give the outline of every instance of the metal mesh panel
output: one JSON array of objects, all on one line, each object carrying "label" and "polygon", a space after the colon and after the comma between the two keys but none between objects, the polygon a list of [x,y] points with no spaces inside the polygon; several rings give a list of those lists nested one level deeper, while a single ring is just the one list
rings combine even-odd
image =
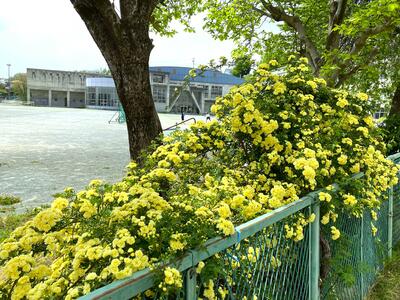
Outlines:
[{"label": "metal mesh panel", "polygon": [[[219,256],[223,266],[217,277],[213,282],[215,295],[222,299],[221,292],[227,294],[225,299],[297,299],[308,299],[309,263],[309,230],[306,226],[304,233],[304,239],[298,242],[291,241],[285,237],[286,233],[284,227],[286,219],[276,223],[271,226],[260,231],[236,245],[224,250]],[[198,280],[197,297],[203,297],[205,291],[204,282]]]},{"label": "metal mesh panel", "polygon": [[[321,299],[331,299],[335,298],[344,299],[356,299],[360,297],[359,291],[361,286],[359,272],[357,271],[360,260],[360,236],[361,220],[356,218],[345,216],[337,221],[336,227],[340,230],[341,234],[340,240],[338,242],[330,243],[332,260],[331,261],[331,267],[329,270],[328,277],[324,279],[324,284],[321,290]],[[330,233],[329,229],[324,226],[322,233],[325,238],[329,240]]]},{"label": "metal mesh panel", "polygon": [[393,187],[393,245],[394,245],[400,242],[400,184],[398,184]]},{"label": "metal mesh panel", "polygon": [[[388,203],[387,201],[382,205],[378,215],[378,220],[374,223],[378,230],[375,236],[373,236],[371,224],[372,219],[369,212],[365,212],[362,218],[348,217],[341,217],[336,225],[341,232],[341,239],[335,242],[330,243],[332,260],[331,261],[331,268],[321,290],[321,299],[362,299],[367,293],[369,288],[373,283],[376,277],[377,271],[383,266],[383,262],[388,252]],[[322,235],[329,236],[329,232],[325,228]]]}]

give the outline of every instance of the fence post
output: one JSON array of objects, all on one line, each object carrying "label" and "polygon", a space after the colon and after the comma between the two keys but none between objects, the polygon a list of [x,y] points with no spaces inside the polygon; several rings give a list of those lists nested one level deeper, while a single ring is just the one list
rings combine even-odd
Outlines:
[{"label": "fence post", "polygon": [[196,290],[196,267],[195,269],[194,267],[187,270],[185,275],[184,282],[185,296],[185,300],[190,300],[197,299]]},{"label": "fence post", "polygon": [[[360,263],[363,264],[364,260],[364,255],[363,251],[364,243],[364,215],[363,213],[360,219],[361,224],[360,229]],[[360,295],[360,300],[362,300],[364,299],[363,295],[364,291],[364,273],[362,270],[360,273],[360,290],[361,288]]]},{"label": "fence post", "polygon": [[319,300],[320,298],[319,284],[320,266],[320,247],[319,243],[320,237],[320,204],[318,198],[317,200],[318,194],[316,193],[312,195],[313,199],[313,203],[310,207],[310,211],[315,214],[315,220],[310,225],[309,250],[309,300]]},{"label": "fence post", "polygon": [[389,190],[388,210],[388,257],[390,257],[392,256],[393,232],[393,188],[392,186]]}]

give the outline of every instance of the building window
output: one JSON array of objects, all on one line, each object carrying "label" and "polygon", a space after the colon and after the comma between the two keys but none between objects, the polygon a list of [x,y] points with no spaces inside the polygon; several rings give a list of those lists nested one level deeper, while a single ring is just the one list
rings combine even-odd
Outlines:
[{"label": "building window", "polygon": [[211,89],[211,98],[215,98],[221,96],[222,96],[222,86],[212,86]]},{"label": "building window", "polygon": [[386,116],[386,112],[382,110],[375,112],[373,117],[375,118],[373,119],[379,119]]},{"label": "building window", "polygon": [[152,81],[155,83],[164,83],[164,75],[154,74],[152,76]]},{"label": "building window", "polygon": [[209,98],[209,89],[207,85],[204,85],[201,87],[203,92],[204,98]]},{"label": "building window", "polygon": [[157,86],[153,86],[153,98],[154,102],[166,103],[166,89],[165,87]]}]

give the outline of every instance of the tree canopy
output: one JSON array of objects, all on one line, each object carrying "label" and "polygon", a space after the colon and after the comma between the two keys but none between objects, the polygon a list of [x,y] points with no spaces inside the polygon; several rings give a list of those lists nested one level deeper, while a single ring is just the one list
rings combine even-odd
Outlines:
[{"label": "tree canopy", "polygon": [[[398,0],[352,0],[333,0],[329,1],[303,0],[290,1],[284,0],[275,1],[263,0],[235,0],[231,1],[207,0],[208,18],[205,25],[213,35],[220,39],[234,39],[244,51],[260,54],[265,62],[274,58],[281,62],[286,61],[288,56],[294,53],[308,58],[314,74],[325,78],[330,86],[338,87],[344,84],[358,85],[362,88],[368,88],[372,87],[388,91],[392,94],[398,83],[398,58],[400,14],[400,5]],[[280,33],[272,33],[267,30],[266,22],[278,22],[280,29]]]},{"label": "tree canopy", "polygon": [[70,0],[76,11],[81,17],[108,64],[111,73],[114,79],[118,95],[126,116],[131,158],[137,158],[142,150],[147,146],[159,135],[162,130],[152,97],[149,75],[149,59],[153,44],[148,31],[152,30],[162,35],[171,35],[176,32],[171,25],[172,21],[176,20],[183,24],[185,29],[189,31],[193,30],[189,22],[192,15],[201,10],[202,1],[196,0],[121,0],[117,2],[106,0]]}]

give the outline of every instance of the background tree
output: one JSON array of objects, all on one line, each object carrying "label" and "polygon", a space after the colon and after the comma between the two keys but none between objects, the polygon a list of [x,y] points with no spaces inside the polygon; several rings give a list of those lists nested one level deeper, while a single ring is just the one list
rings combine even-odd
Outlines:
[{"label": "background tree", "polygon": [[[206,26],[214,36],[223,39],[232,38],[241,45],[245,44],[251,47],[251,51],[262,56],[263,60],[277,59],[285,62],[290,54],[296,53],[300,56],[306,56],[315,76],[321,76],[327,80],[329,87],[340,87],[344,85],[350,85],[357,88],[374,87],[374,91],[389,93],[393,99],[397,85],[397,79],[391,76],[397,71],[398,64],[388,64],[388,61],[394,61],[398,54],[393,45],[400,23],[400,5],[398,0],[332,0],[328,1],[308,0],[297,0],[293,1],[283,0],[276,1],[264,0],[242,0],[230,1],[208,0],[207,4],[208,12],[208,18]],[[279,22],[280,32],[276,33],[267,32],[264,22]],[[397,105],[397,101],[392,101],[393,105]]]},{"label": "background tree", "polygon": [[11,81],[12,85],[12,90],[14,94],[18,96],[19,100],[26,102],[27,100],[27,80],[26,73],[18,73],[14,75]]},{"label": "background tree", "polygon": [[[307,57],[314,76],[323,77],[330,87],[342,87],[346,85],[356,89],[371,87],[376,88],[375,99],[380,101],[383,94],[381,90],[391,93],[393,99],[392,106],[398,105],[396,101],[396,93],[398,85],[398,51],[397,32],[400,25],[400,4],[398,0],[332,0],[328,1],[312,0],[207,0],[208,17],[205,26],[216,37],[220,39],[233,39],[242,47],[247,46],[250,52],[261,56],[264,61],[276,59],[286,63],[290,54]],[[329,261],[331,254],[329,243],[322,234],[320,242],[322,254],[325,259],[321,260],[321,280],[325,278],[329,272]],[[266,22],[279,22],[280,33],[272,33],[267,31]],[[391,111],[397,110],[392,107]]]},{"label": "background tree", "polygon": [[7,91],[5,87],[5,84],[0,83],[0,97],[5,97],[5,96],[7,93]]},{"label": "background tree", "polygon": [[142,149],[148,145],[162,130],[152,97],[149,76],[149,58],[153,45],[152,41],[149,36],[149,29],[164,35],[172,35],[176,32],[169,25],[172,20],[179,20],[188,31],[194,30],[190,27],[189,21],[191,16],[200,10],[200,0],[121,0],[116,3],[109,0],[70,0],[78,14],[79,14],[104,57],[114,79],[118,95],[125,112],[128,132],[131,158],[136,158]]},{"label": "background tree", "polygon": [[250,73],[255,62],[250,53],[241,53],[238,55],[233,57],[233,62],[232,75],[236,76],[237,77],[241,77],[241,78]]}]

